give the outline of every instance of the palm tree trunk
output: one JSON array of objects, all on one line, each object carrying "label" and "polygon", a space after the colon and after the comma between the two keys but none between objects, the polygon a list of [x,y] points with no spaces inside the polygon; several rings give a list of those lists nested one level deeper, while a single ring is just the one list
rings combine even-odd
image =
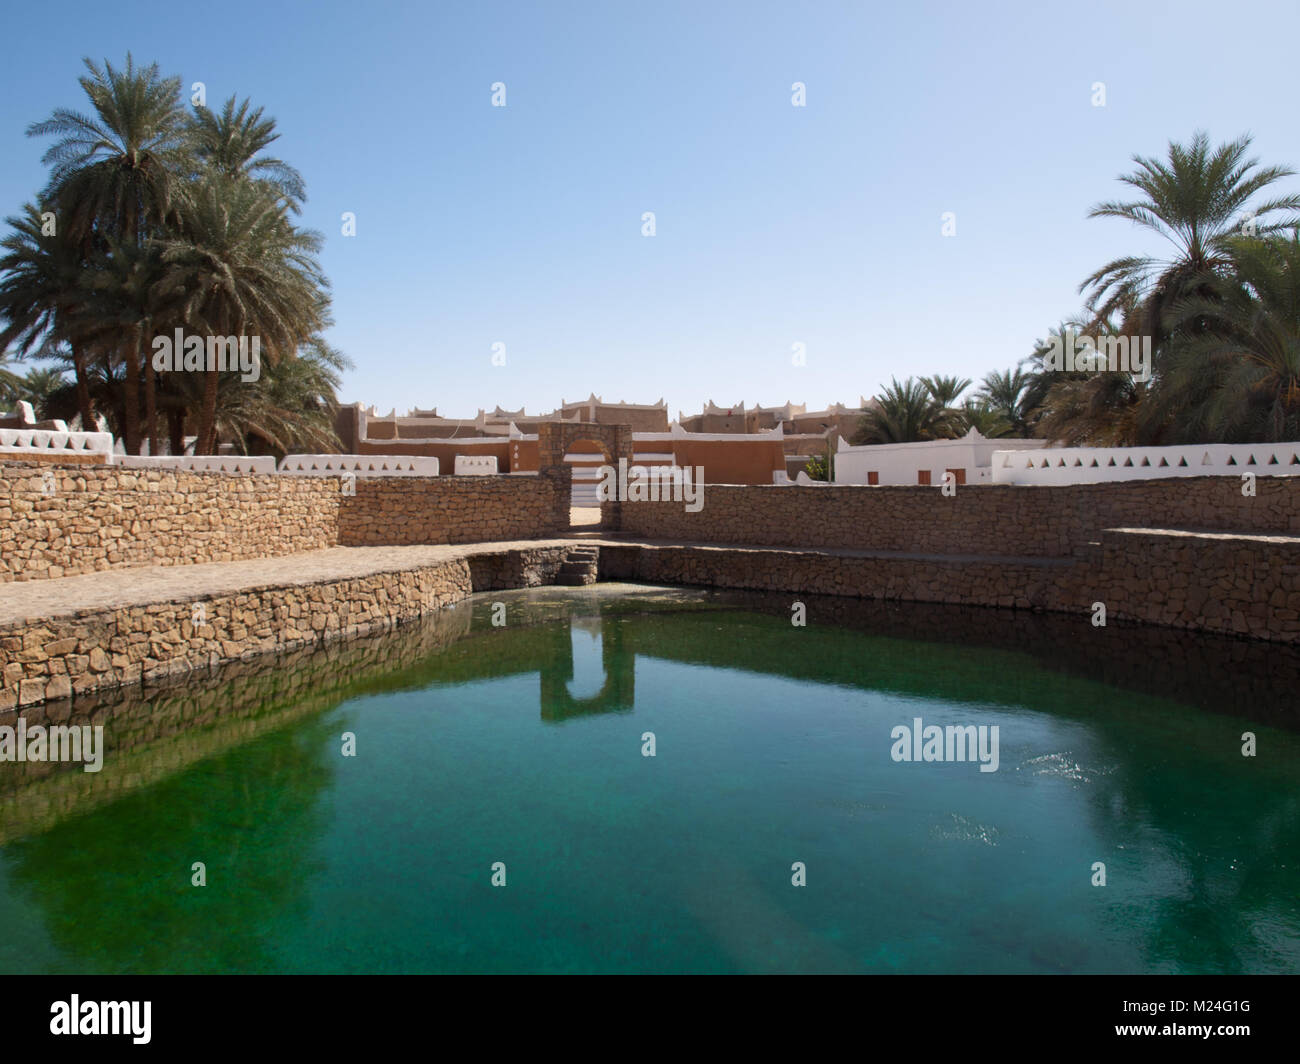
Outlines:
[{"label": "palm tree trunk", "polygon": [[204,383],[203,400],[195,454],[214,454],[216,450],[215,441],[215,428],[217,397],[218,373],[215,368],[207,371]]},{"label": "palm tree trunk", "polygon": [[89,388],[83,356],[74,347],[72,354],[78,410],[81,418],[83,431],[94,431],[95,424],[91,404]]},{"label": "palm tree trunk", "polygon": [[138,356],[139,350],[138,328],[136,341],[124,351],[125,365],[125,389],[123,407],[124,417],[123,421],[124,445],[126,453],[132,455],[139,455],[140,439],[140,416],[139,412],[140,380]]},{"label": "palm tree trunk", "polygon": [[183,410],[169,410],[167,416],[170,455],[178,456],[184,453],[184,429],[185,415]]},{"label": "palm tree trunk", "polygon": [[159,453],[158,440],[158,423],[156,405],[155,374],[152,360],[146,352],[144,356],[145,370],[145,415],[149,446],[149,454],[156,457]]},{"label": "palm tree trunk", "polygon": [[114,367],[111,353],[105,352],[100,357],[100,365],[103,377],[101,408],[105,412],[110,431],[124,444],[124,425],[123,406],[115,378],[113,374]]}]

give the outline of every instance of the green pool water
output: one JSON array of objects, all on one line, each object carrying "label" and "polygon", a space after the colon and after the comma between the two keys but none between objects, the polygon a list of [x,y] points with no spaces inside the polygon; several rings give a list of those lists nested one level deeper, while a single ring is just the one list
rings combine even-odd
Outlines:
[{"label": "green pool water", "polygon": [[[1285,650],[1156,631],[1096,630],[1080,619],[806,600],[807,626],[792,625],[790,601],[602,584],[597,588],[485,593],[404,631],[76,707],[77,718],[104,725],[109,751],[100,774],[0,765],[0,965],[2,973],[245,972],[1282,972],[1300,969],[1300,738],[1293,723],[1298,659]],[[998,771],[981,773],[977,762],[895,762],[892,730],[920,718],[926,724],[998,727]],[[1256,757],[1242,757],[1243,732],[1255,734]],[[194,862],[206,865],[206,886],[192,886]],[[505,886],[492,885],[494,863],[504,863]]]}]

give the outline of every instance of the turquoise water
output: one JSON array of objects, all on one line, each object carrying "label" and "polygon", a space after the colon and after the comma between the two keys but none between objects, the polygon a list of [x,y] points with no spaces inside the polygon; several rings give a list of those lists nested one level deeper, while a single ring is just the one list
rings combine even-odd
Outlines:
[{"label": "turquoise water", "polygon": [[[481,595],[413,630],[140,696],[111,699],[92,709],[111,746],[102,772],[0,777],[0,972],[1280,972],[1300,969],[1300,736],[1288,727],[1296,659],[1283,651],[1128,632],[1091,638],[1083,621],[811,602],[807,628],[791,625],[789,603],[603,584],[592,590],[549,589]],[[998,726],[999,770],[983,774],[974,763],[895,763],[891,730],[920,716],[925,724]],[[1242,757],[1242,732],[1256,734],[1257,757]],[[492,602],[506,604],[506,626],[492,627]],[[193,862],[206,864],[207,886],[191,885]],[[504,862],[506,886],[492,886],[493,862]],[[656,756],[642,756],[644,732],[655,734]],[[1093,886],[1093,862],[1105,863],[1106,885]],[[792,886],[793,863],[805,865],[806,886]],[[342,756],[344,732],[355,735],[355,757]]]}]

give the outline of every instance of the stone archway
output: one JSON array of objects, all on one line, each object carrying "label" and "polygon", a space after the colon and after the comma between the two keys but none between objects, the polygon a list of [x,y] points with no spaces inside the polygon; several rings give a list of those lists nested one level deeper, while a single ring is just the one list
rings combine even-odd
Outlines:
[{"label": "stone archway", "polygon": [[570,443],[564,457],[565,462],[571,466],[572,508],[571,524],[575,527],[581,524],[591,526],[600,524],[598,489],[601,471],[612,464],[611,457],[603,443],[583,437]]},{"label": "stone archway", "polygon": [[[570,529],[570,509],[572,497],[572,467],[564,460],[570,446],[580,441],[589,441],[599,447],[609,465],[617,469],[621,458],[631,467],[634,451],[631,425],[604,425],[591,422],[554,422],[539,423],[539,475],[553,479],[556,484],[554,524],[557,530]],[[621,527],[621,503],[606,502],[601,505],[600,529],[615,530]]]}]

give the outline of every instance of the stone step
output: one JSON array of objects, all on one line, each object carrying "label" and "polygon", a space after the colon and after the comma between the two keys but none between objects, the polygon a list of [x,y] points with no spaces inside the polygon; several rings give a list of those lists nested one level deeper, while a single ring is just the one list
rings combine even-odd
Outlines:
[{"label": "stone step", "polygon": [[556,577],[556,584],[563,586],[584,586],[596,583],[598,578],[599,549],[593,546],[580,545],[571,547],[567,552]]},{"label": "stone step", "polygon": [[596,583],[597,579],[596,574],[590,571],[582,572],[567,572],[561,571],[556,578],[556,584],[562,586],[584,586]]}]

